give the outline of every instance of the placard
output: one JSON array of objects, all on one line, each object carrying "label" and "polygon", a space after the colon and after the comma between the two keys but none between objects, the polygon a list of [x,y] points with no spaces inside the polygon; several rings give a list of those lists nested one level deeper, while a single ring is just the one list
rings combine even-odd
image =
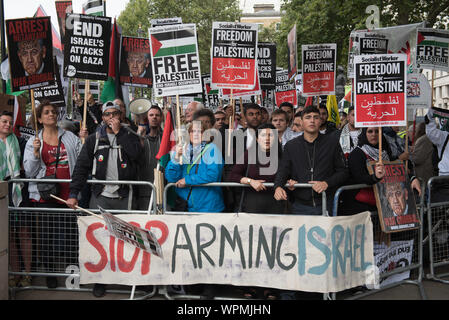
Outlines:
[{"label": "placard", "polygon": [[297,104],[297,99],[296,82],[290,82],[288,76],[288,70],[276,71],[276,80],[275,99],[277,107],[284,102],[288,102],[296,106]]},{"label": "placard", "polygon": [[262,90],[271,90],[275,89],[276,81],[276,43],[260,42],[258,44],[258,54],[257,59],[259,82],[260,80],[260,86]]},{"label": "placard", "polygon": [[297,73],[297,41],[296,24],[295,24],[288,34],[287,37],[288,61],[288,69],[287,67],[289,80],[293,80]]},{"label": "placard", "polygon": [[256,62],[257,58],[258,28],[257,24],[227,22],[213,22],[212,31],[211,68],[212,81],[218,88],[239,89],[253,89],[256,84],[256,73],[257,69]]},{"label": "placard", "polygon": [[159,97],[190,94],[202,92],[201,75],[196,34],[196,28],[195,24],[181,24],[149,28],[150,44],[152,58],[153,80],[153,85],[155,96]]},{"label": "placard", "polygon": [[38,87],[50,85],[54,82],[53,52],[51,22],[49,17],[40,17],[36,18],[5,20],[8,49],[12,92],[38,88]]},{"label": "placard", "polygon": [[58,23],[59,27],[59,32],[62,44],[64,44],[65,40],[66,17],[66,14],[69,14],[73,13],[72,1],[56,0],[55,2],[55,6],[56,10]]},{"label": "placard", "polygon": [[[383,233],[389,233],[415,229],[419,227],[420,222],[415,201],[415,197],[410,185],[410,181],[403,162],[400,160],[395,161],[383,161],[386,173],[383,179],[375,184],[373,186],[381,226]],[[371,160],[367,165],[369,173],[373,175],[376,162]]]},{"label": "placard", "polygon": [[418,67],[414,66],[416,58],[417,32],[418,28],[425,28],[425,22],[421,22],[419,23],[381,28],[377,28],[373,30],[355,30],[351,32],[350,36],[348,56],[348,78],[354,78],[354,58],[356,55],[371,54],[383,54],[390,53],[406,54],[408,58],[407,63],[408,72],[413,72]]},{"label": "placard", "polygon": [[[238,97],[243,97],[248,96],[246,97],[254,96],[258,96],[262,95],[262,91],[261,91],[259,78],[257,72],[256,74],[256,86],[252,89],[234,89],[232,90],[232,94],[233,98]],[[222,93],[222,97],[225,98],[230,98],[231,96],[231,89],[227,89],[223,88],[224,89],[220,89]]]},{"label": "placard", "polygon": [[417,32],[416,64],[417,68],[447,71],[449,71],[449,31],[426,28],[419,28]]},{"label": "placard", "polygon": [[302,45],[302,63],[303,85],[303,96],[308,97],[322,95],[335,95],[336,58],[336,52],[337,48],[336,44],[319,44],[315,45]]},{"label": "placard", "polygon": [[417,109],[422,108],[426,109],[431,107],[431,87],[426,77],[421,73],[412,73],[407,75],[407,109]]},{"label": "placard", "polygon": [[407,56],[404,54],[391,54],[389,55],[363,55],[354,57],[355,73],[354,90],[355,120],[355,127],[361,127],[402,126],[406,126],[406,91],[407,87],[406,76]]},{"label": "placard", "polygon": [[202,77],[203,88],[204,98],[204,102],[205,106],[213,110],[216,110],[219,106],[220,104],[219,89],[212,85],[211,80],[210,74],[203,74]]},{"label": "placard", "polygon": [[[40,102],[44,100],[49,100],[54,106],[58,108],[58,120],[62,119],[66,113],[66,104],[65,100],[64,93],[62,86],[59,72],[56,72],[55,75],[54,84],[49,86],[41,87],[34,89],[34,98]],[[54,62],[54,70],[60,71],[55,57]]]},{"label": "placard", "polygon": [[165,215],[152,216],[148,215],[125,214],[116,216],[129,223],[152,232],[161,246],[163,259],[123,241],[110,236],[103,221],[95,217],[78,217],[79,235],[79,248],[80,284],[95,283],[130,285],[185,285],[199,283],[211,283],[241,286],[256,286],[324,293],[340,291],[361,285],[376,285],[373,249],[373,229],[369,211],[354,215],[341,217],[284,215],[250,214],[241,213],[237,214]]},{"label": "placard", "polygon": [[107,17],[76,14],[68,14],[66,20],[66,36],[64,46],[64,77],[76,78],[94,80],[107,80],[109,68],[109,57],[111,34],[111,18]]},{"label": "placard", "polygon": [[152,80],[151,53],[149,39],[133,37],[122,36],[121,40],[120,63],[120,82],[122,85],[148,88],[152,87]]},{"label": "placard", "polygon": [[156,19],[151,19],[150,22],[152,29],[153,27],[170,25],[178,24],[182,24],[182,18],[180,17],[176,17],[172,18]]}]

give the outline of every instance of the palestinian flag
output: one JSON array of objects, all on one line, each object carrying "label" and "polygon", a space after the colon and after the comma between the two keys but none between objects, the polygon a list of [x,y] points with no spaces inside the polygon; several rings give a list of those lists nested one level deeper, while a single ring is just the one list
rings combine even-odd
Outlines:
[{"label": "palestinian flag", "polygon": [[123,95],[119,79],[119,48],[120,37],[115,17],[114,22],[111,38],[109,56],[109,61],[108,80],[104,84],[100,99],[104,104],[108,101],[112,101],[117,98],[121,99],[123,102]]},{"label": "palestinian flag", "polygon": [[195,34],[194,29],[183,29],[183,30],[155,33],[151,33],[151,45],[153,58],[183,54],[193,53],[197,53],[197,40]]},{"label": "palestinian flag", "polygon": [[82,6],[82,13],[88,15],[102,16],[106,16],[106,2],[102,0],[87,0]]},{"label": "palestinian flag", "polygon": [[163,134],[160,145],[159,150],[155,158],[158,159],[161,166],[165,168],[166,165],[170,159],[170,153],[174,148],[176,144],[176,140],[174,138],[174,127],[172,119],[171,111],[168,111],[167,113],[163,131]]},{"label": "palestinian flag", "polygon": [[347,112],[347,110],[351,105],[352,94],[352,90],[350,88],[345,95],[344,98],[341,99],[339,103],[340,107],[340,109],[345,110],[343,111]]}]

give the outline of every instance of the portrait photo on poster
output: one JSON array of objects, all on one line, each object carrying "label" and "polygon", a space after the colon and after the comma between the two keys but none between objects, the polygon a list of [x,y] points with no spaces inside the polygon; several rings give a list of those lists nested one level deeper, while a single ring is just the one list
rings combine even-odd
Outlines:
[{"label": "portrait photo on poster", "polygon": [[12,88],[15,91],[31,89],[44,85],[48,85],[54,81],[53,55],[53,51],[50,17],[41,17],[38,18],[6,20],[6,30],[8,42],[8,49]]},{"label": "portrait photo on poster", "polygon": [[[404,163],[400,161],[384,161],[385,175],[382,180],[373,185],[379,217],[383,232],[387,233],[408,230],[418,228],[420,224],[416,203],[415,196],[411,187],[411,182],[406,171]],[[370,160],[368,167],[370,174],[373,174],[376,162]]]}]

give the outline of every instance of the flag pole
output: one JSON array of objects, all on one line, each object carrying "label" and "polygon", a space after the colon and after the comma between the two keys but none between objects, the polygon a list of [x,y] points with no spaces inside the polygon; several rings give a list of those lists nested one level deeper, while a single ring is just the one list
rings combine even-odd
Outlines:
[{"label": "flag pole", "polygon": [[[35,104],[34,89],[32,89],[30,90],[31,102],[33,115],[34,119],[35,133],[35,138],[38,138],[38,127],[37,116]],[[40,158],[40,154],[39,155],[38,153],[37,158]],[[20,110],[19,111],[20,113]]]}]

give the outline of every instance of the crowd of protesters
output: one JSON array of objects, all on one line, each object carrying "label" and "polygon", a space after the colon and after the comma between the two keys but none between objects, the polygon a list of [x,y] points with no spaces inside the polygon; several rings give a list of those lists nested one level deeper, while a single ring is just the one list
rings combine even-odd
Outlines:
[{"label": "crowd of protesters", "polygon": [[[372,185],[380,181],[386,173],[379,155],[379,140],[382,139],[382,160],[407,160],[412,187],[420,194],[422,185],[433,175],[449,175],[449,148],[444,148],[449,133],[438,128],[430,109],[424,123],[418,123],[413,145],[405,146],[405,139],[398,135],[396,128],[384,129],[380,139],[378,128],[356,128],[354,124],[354,109],[350,107],[344,120],[338,126],[328,120],[328,112],[325,104],[296,108],[288,102],[278,106],[271,112],[255,103],[239,105],[241,112],[233,114],[235,109],[230,104],[213,112],[198,102],[190,102],[184,110],[182,127],[187,133],[183,144],[176,144],[168,161],[159,168],[164,172],[166,182],[175,183],[176,199],[171,206],[171,210],[185,212],[242,212],[266,214],[322,215],[322,192],[326,192],[326,209],[331,215],[334,193],[340,186],[360,183]],[[147,187],[135,187],[130,197],[128,184],[85,184],[88,179],[119,181],[153,181],[158,162],[156,158],[162,139],[167,110],[153,104],[144,116],[137,117],[131,122],[126,116],[126,105],[119,99],[100,104],[89,97],[86,128],[67,120],[57,123],[57,109],[49,102],[43,101],[36,109],[36,118],[30,121],[38,124],[38,134],[27,141],[12,134],[13,114],[5,112],[0,116],[1,179],[5,181],[18,177],[35,178],[52,177],[58,179],[70,179],[71,183],[60,183],[58,196],[66,201],[69,207],[125,209],[149,210],[151,190]],[[56,200],[43,197],[37,183],[21,184],[13,183],[9,189],[10,206],[31,206],[49,208],[67,207]],[[30,229],[31,215],[16,212],[10,234],[11,252],[15,253],[20,247],[25,272],[30,272],[31,240]],[[355,191],[354,195],[344,198],[345,204],[340,207],[338,215],[355,214],[365,210],[376,211],[373,189],[370,187]],[[43,219],[39,224],[54,235],[65,232],[65,222],[57,219]],[[215,182],[233,182],[242,184],[242,188],[195,186]],[[14,285],[25,286],[30,284],[30,277],[13,276],[10,280]],[[449,187],[441,184],[435,199],[449,198]],[[59,239],[52,239],[39,245],[41,252],[47,252]],[[437,163],[428,160],[435,146],[441,160]],[[377,162],[374,173],[369,174],[366,163],[369,159]],[[96,285],[96,296],[104,296],[104,285]],[[50,254],[44,254],[47,259],[42,263],[48,268],[53,262]],[[75,106],[82,108],[82,96],[75,95]],[[19,261],[12,261],[12,270],[19,271]],[[310,188],[294,188],[296,183],[309,184]],[[49,278],[46,285],[54,288],[57,284]],[[229,140],[229,128],[234,129]],[[66,251],[61,247],[61,254]]]}]

